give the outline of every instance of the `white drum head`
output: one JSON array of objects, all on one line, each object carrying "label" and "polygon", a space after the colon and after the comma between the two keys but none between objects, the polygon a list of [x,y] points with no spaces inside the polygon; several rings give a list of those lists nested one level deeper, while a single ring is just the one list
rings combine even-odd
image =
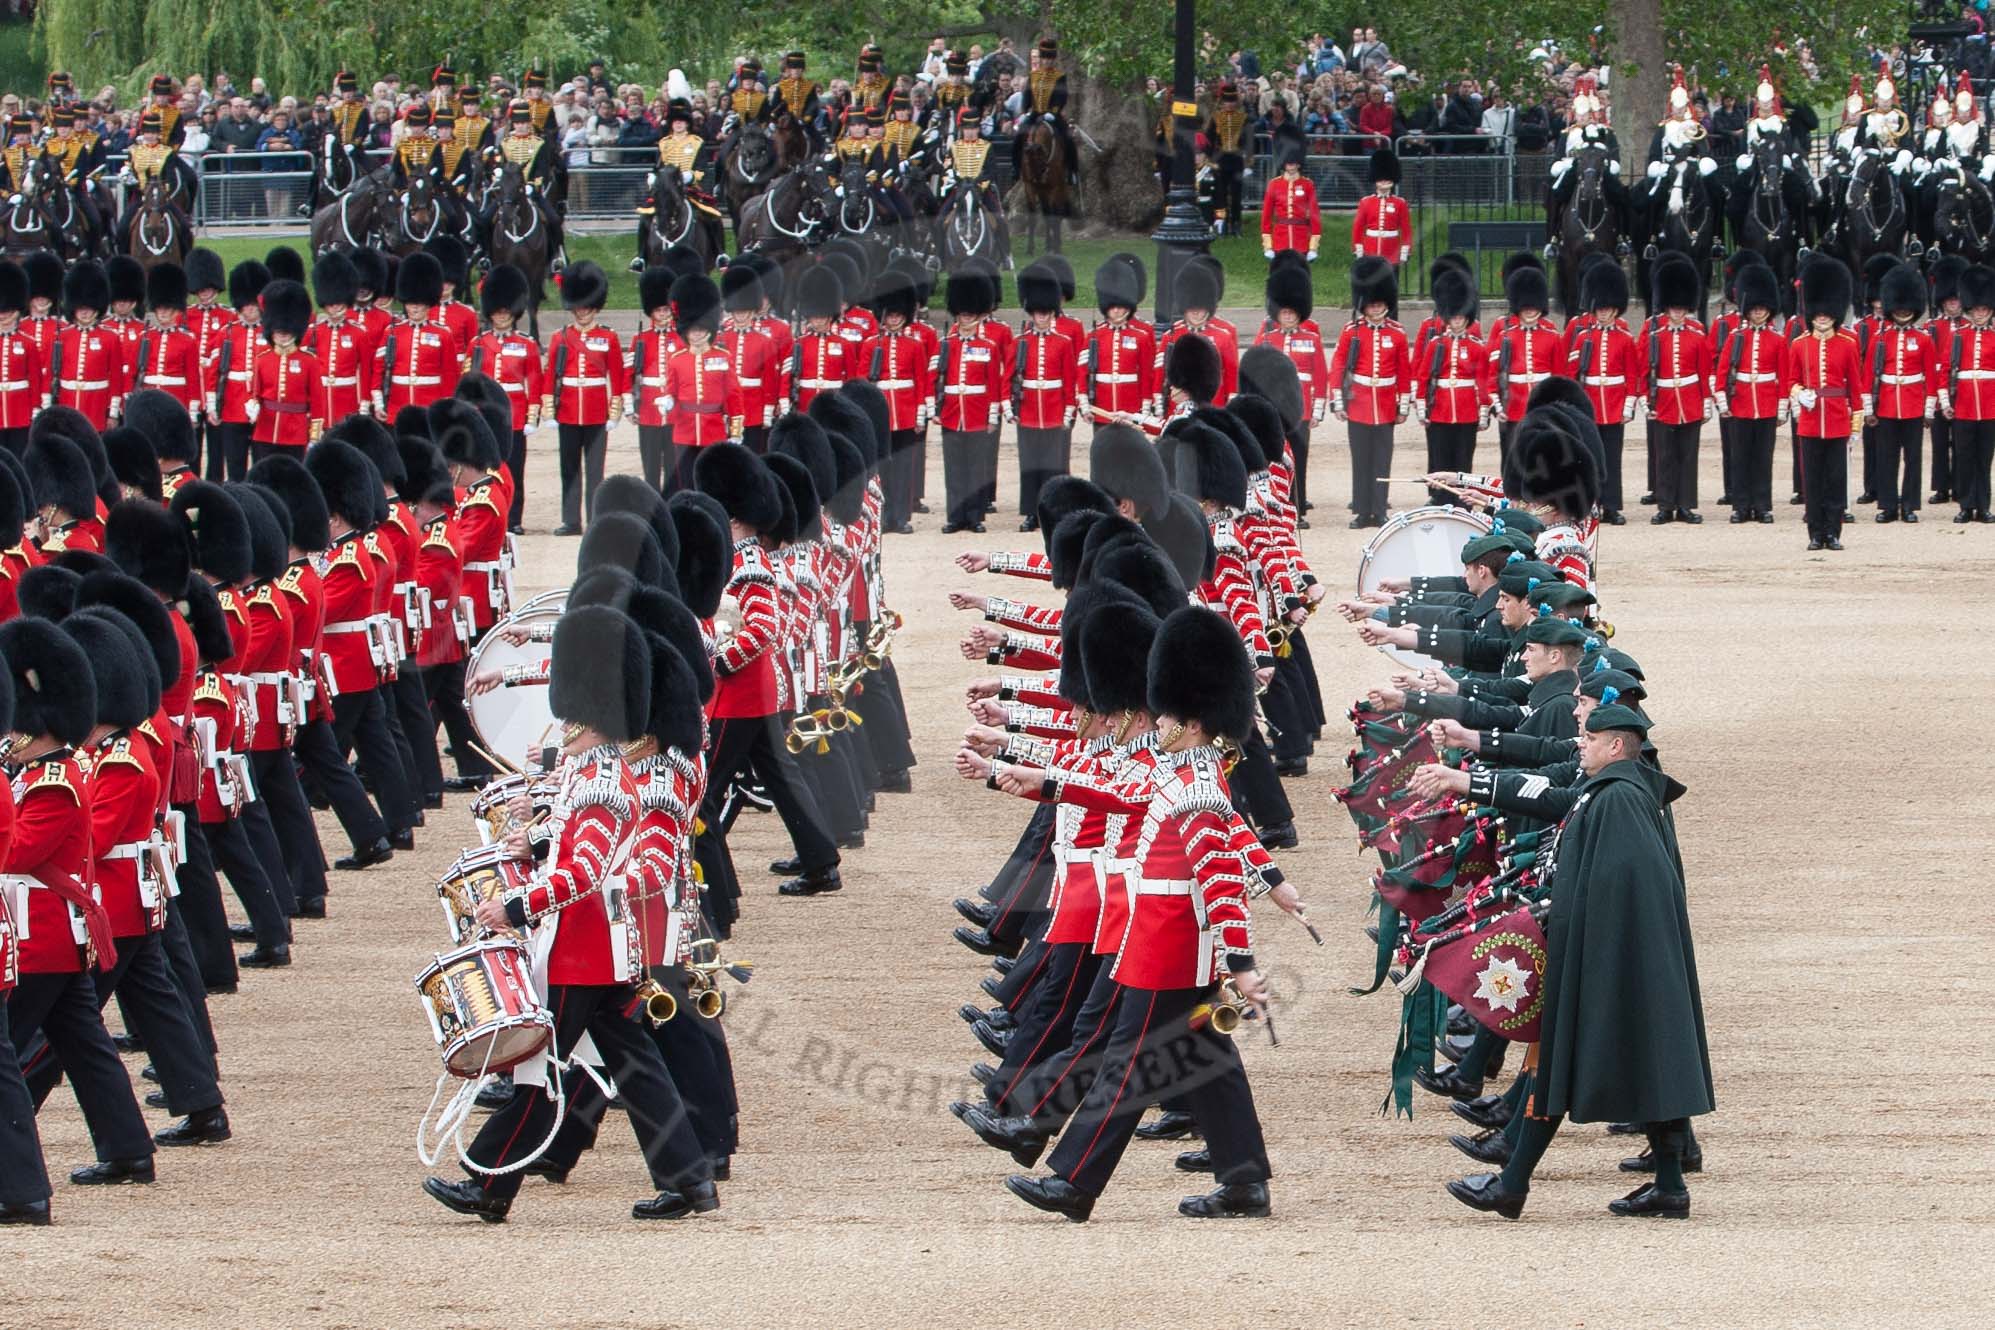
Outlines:
[{"label": "white drum head", "polygon": [[[1357,579],[1360,596],[1374,592],[1385,579],[1457,576],[1461,574],[1460,548],[1470,540],[1491,530],[1491,519],[1480,513],[1445,505],[1433,505],[1409,510],[1393,515],[1367,545],[1361,556]],[[1429,656],[1402,648],[1384,647],[1387,654],[1412,669],[1425,669],[1439,664]]]},{"label": "white drum head", "polygon": [[[468,715],[482,745],[495,756],[517,765],[554,739],[554,720],[548,699],[549,690],[544,684],[503,686],[466,700]],[[559,604],[538,604],[499,621],[474,650],[467,666],[467,680],[484,671],[542,664],[550,657],[550,643],[531,641],[515,646],[501,635],[500,628],[553,622],[562,611]]]}]

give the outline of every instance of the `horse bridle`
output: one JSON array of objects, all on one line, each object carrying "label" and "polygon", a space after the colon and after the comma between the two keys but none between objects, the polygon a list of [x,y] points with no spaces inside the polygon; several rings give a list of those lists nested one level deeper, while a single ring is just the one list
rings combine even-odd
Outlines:
[{"label": "horse bridle", "polygon": [[[1952,164],[1955,171],[1955,178],[1952,182],[1942,181],[1942,190],[1950,183],[1959,205],[1958,214],[1974,253],[1986,254],[1995,243],[1995,192],[1965,169],[1964,165],[1956,159]],[[1984,232],[1975,221],[1974,203],[1968,192],[1970,180],[1980,185],[1982,196],[1989,204],[1990,228]]]},{"label": "horse bridle", "polygon": [[[1752,202],[1752,215],[1760,223],[1769,241],[1780,240],[1792,217],[1786,205],[1783,186],[1785,169],[1778,151],[1757,162],[1758,176]],[[1766,212],[1770,207],[1772,214],[1771,221]]]},{"label": "horse bridle", "polygon": [[433,195],[429,207],[429,222],[420,235],[415,231],[410,222],[410,210],[415,190],[412,184],[404,190],[400,202],[400,220],[403,233],[419,244],[427,244],[434,236],[441,223],[443,210]]},{"label": "horse bridle", "polygon": [[[1584,239],[1592,241],[1605,226],[1609,216],[1604,184],[1604,167],[1597,163],[1581,167],[1580,178],[1576,185],[1570,211],[1582,230]],[[1588,184],[1592,185],[1591,198],[1594,208],[1590,217],[1585,208],[1589,200]],[[1604,155],[1604,148],[1598,152]]]},{"label": "horse bridle", "polygon": [[[1845,210],[1851,216],[1860,217],[1868,229],[1873,243],[1881,240],[1893,217],[1902,207],[1895,188],[1891,184],[1882,153],[1874,148],[1866,147],[1858,150],[1851,164],[1850,182],[1845,192]],[[1879,181],[1891,189],[1892,205],[1880,223],[1871,205]],[[1874,167],[1877,173],[1867,176],[1863,174],[1865,166]]]},{"label": "horse bridle", "polygon": [[[157,188],[160,197],[157,209],[149,196],[142,202],[136,221],[136,240],[154,258],[162,257],[173,247],[176,229],[172,212],[166,201],[167,192],[163,184],[156,183],[147,190],[148,196]],[[154,217],[164,223],[164,238],[156,246],[151,239],[151,221]]]}]

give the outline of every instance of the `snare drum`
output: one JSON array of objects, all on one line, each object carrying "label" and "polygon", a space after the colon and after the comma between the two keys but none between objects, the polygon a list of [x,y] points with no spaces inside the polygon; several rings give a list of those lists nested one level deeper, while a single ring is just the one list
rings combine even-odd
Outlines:
[{"label": "snare drum", "polygon": [[505,1070],[541,1053],[551,1042],[554,1029],[553,1017],[535,995],[527,952],[519,941],[493,936],[441,955],[414,980],[448,1073],[468,1080]]},{"label": "snare drum", "polygon": [[506,856],[501,846],[492,844],[462,853],[436,885],[436,891],[454,941],[461,943],[477,934],[479,927],[474,918],[475,907],[483,901],[497,899],[530,881],[531,869],[526,862]]},{"label": "snare drum", "polygon": [[[545,684],[503,686],[466,699],[466,710],[482,745],[493,755],[517,764],[530,752],[550,741],[556,729]],[[551,644],[532,640],[517,646],[502,637],[502,629],[550,624],[558,618],[565,605],[566,592],[554,592],[538,597],[494,626],[473,650],[465,669],[467,680],[489,670],[537,666],[549,660]]]},{"label": "snare drum", "polygon": [[[1423,506],[1393,515],[1369,542],[1361,555],[1357,579],[1360,596],[1376,591],[1383,580],[1390,578],[1442,577],[1461,575],[1461,547],[1475,537],[1490,532],[1492,519],[1481,513],[1445,505]],[[1402,648],[1384,647],[1390,656],[1413,669],[1427,668],[1439,663],[1423,654]]]}]

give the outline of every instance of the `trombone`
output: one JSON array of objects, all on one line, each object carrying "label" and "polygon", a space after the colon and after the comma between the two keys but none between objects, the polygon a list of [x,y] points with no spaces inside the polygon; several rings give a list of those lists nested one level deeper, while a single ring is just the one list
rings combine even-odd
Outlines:
[{"label": "trombone", "polygon": [[[1198,1004],[1188,1018],[1193,1029],[1207,1022],[1215,1033],[1231,1036],[1235,1033],[1243,1020],[1254,1018],[1253,1007],[1241,994],[1234,980],[1229,977],[1222,981],[1215,1002]],[[1279,1046],[1271,1017],[1264,1014],[1261,1018],[1265,1023],[1271,1046]]]},{"label": "trombone", "polygon": [[726,1009],[726,994],[719,988],[718,979],[723,972],[740,984],[747,984],[752,977],[753,965],[747,962],[729,962],[721,954],[718,939],[702,938],[691,943],[693,951],[707,950],[709,959],[688,961],[688,991],[696,1012],[707,1019],[718,1019]]}]

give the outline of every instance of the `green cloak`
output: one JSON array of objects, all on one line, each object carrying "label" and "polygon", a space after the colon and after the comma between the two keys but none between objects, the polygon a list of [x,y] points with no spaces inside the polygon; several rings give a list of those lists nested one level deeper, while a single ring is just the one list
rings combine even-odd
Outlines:
[{"label": "green cloak", "polygon": [[1715,1103],[1682,871],[1666,807],[1683,789],[1654,766],[1631,760],[1616,763],[1587,781],[1557,843],[1547,936],[1549,958],[1538,1068],[1541,1112],[1579,1121],[1654,1122],[1711,1113]]}]

